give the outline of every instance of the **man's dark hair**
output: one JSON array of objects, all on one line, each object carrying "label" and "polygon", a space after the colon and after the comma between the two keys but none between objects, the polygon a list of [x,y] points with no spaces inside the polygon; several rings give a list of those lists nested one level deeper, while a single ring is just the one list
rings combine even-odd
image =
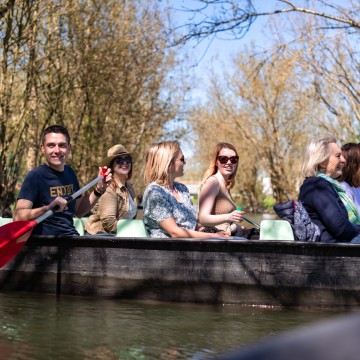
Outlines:
[{"label": "man's dark hair", "polygon": [[60,125],[53,125],[44,129],[41,134],[41,144],[44,145],[45,140],[45,136],[50,133],[59,133],[63,134],[66,138],[68,146],[70,143],[70,137],[67,129],[64,127]]}]

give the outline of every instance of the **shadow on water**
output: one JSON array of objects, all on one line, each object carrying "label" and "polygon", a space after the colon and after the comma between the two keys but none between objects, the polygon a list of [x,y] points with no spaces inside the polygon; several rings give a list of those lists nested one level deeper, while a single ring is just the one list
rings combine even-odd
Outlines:
[{"label": "shadow on water", "polygon": [[2,358],[43,360],[52,358],[59,359],[207,359],[229,349],[242,347],[264,337],[320,319],[333,316],[333,312],[296,311],[271,308],[257,308],[233,306],[181,304],[115,300],[103,300],[78,297],[64,296],[58,299],[54,296],[12,293],[1,293],[0,298],[0,311],[2,315],[2,324],[0,330],[0,350]]}]

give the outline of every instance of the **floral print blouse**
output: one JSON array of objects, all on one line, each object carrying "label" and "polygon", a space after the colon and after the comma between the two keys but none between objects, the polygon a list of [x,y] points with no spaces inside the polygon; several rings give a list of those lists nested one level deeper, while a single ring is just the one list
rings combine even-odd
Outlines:
[{"label": "floral print blouse", "polygon": [[149,232],[150,236],[156,238],[167,238],[172,237],[158,224],[172,216],[179,227],[191,230],[194,230],[196,225],[196,216],[190,196],[188,188],[184,185],[174,181],[174,189],[178,192],[181,202],[178,202],[169,189],[153,182],[149,184],[145,190],[143,200],[144,223]]}]

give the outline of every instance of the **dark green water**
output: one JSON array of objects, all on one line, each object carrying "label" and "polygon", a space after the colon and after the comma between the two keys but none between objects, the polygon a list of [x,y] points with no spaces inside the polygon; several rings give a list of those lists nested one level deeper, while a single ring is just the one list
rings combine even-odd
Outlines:
[{"label": "dark green water", "polygon": [[0,359],[98,359],[145,359],[187,359],[198,360],[208,358],[212,355],[249,344],[261,338],[295,328],[301,325],[334,316],[334,312],[292,311],[283,309],[167,303],[155,303],[115,300],[101,300],[89,298],[65,297],[57,300],[55,296],[14,293],[0,294],[1,323],[0,328]]}]

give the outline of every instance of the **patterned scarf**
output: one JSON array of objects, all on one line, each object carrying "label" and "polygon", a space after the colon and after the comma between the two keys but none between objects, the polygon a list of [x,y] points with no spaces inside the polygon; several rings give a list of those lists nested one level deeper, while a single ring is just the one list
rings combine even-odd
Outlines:
[{"label": "patterned scarf", "polygon": [[322,178],[330,182],[338,194],[344,205],[347,211],[348,215],[349,221],[354,224],[360,224],[360,217],[351,199],[349,198],[344,189],[338,181],[324,174],[320,173],[317,176]]}]

